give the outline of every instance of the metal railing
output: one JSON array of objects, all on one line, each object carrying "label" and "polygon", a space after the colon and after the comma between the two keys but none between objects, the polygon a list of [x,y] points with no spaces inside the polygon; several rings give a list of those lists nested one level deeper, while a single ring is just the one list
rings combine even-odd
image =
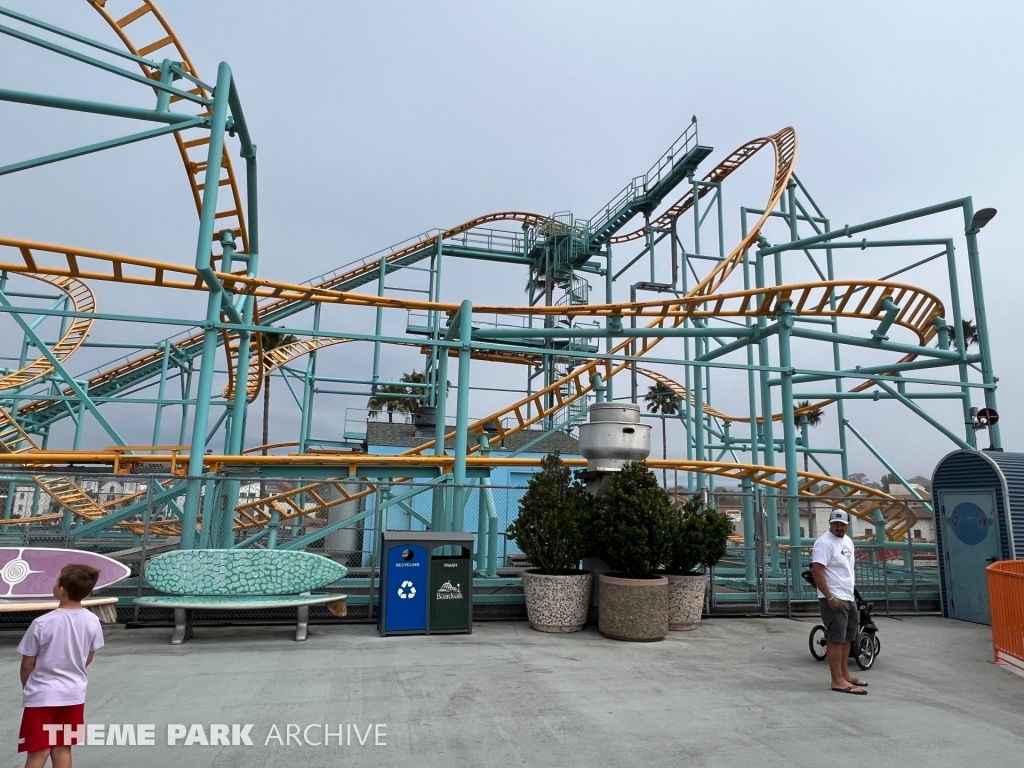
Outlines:
[{"label": "metal railing", "polygon": [[[378,566],[380,532],[460,529],[475,535],[474,563],[480,584],[502,592],[496,606],[522,602],[516,574],[529,565],[506,531],[517,515],[526,484],[494,485],[476,482],[461,486],[427,481],[370,483],[356,478],[201,478],[198,544],[205,546],[303,549],[335,559],[351,569],[343,588],[371,603]],[[123,598],[122,615],[133,621],[162,620],[163,613],[138,613],[129,601],[149,589],[144,577],[145,563],[158,553],[179,547],[177,532],[188,478],[173,476],[113,475],[84,472],[69,476],[110,514],[122,513],[111,525],[77,516],[47,494],[32,474],[12,473],[0,474],[0,504],[6,524],[0,525],[0,546],[81,548],[112,555],[132,567],[134,577],[110,591]],[[811,566],[812,534],[823,534],[828,510],[817,501],[799,500],[804,537],[796,548],[788,541],[787,497],[721,490],[708,500],[734,519],[734,533],[724,558],[708,571],[707,612],[711,615],[792,615],[817,609],[817,594],[799,575]],[[933,543],[925,541],[876,541],[865,538],[867,525],[859,520],[854,529],[857,585],[864,598],[875,602],[879,613],[906,613],[938,610],[938,575]],[[225,530],[224,493],[228,482],[236,482],[239,504],[308,485],[317,487],[318,499],[297,498],[298,508],[317,509],[299,517],[282,516],[262,528]],[[1010,620],[1009,640],[998,640],[997,653],[1024,655],[1012,642],[1019,616]],[[1004,603],[993,598],[993,621]],[[1005,576],[1024,583],[1024,574],[999,574]],[[368,491],[354,502],[344,499]],[[691,494],[680,489],[680,502]],[[770,536],[769,522],[777,525]]]},{"label": "metal railing", "polygon": [[1024,672],[1024,560],[1013,560],[993,563],[986,569],[992,625],[993,662],[1009,664]]},{"label": "metal railing", "polygon": [[633,201],[644,196],[656,186],[664,176],[698,144],[697,123],[693,121],[646,173],[635,177],[606,204],[589,222],[589,232],[597,232],[618,215]]}]

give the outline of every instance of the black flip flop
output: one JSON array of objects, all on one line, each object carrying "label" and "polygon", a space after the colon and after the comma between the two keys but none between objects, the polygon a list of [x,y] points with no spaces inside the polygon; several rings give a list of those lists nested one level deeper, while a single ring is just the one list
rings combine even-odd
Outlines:
[{"label": "black flip flop", "polygon": [[869,685],[867,682],[853,681],[848,681],[852,686],[865,688]]},{"label": "black flip flop", "polygon": [[851,686],[846,688],[831,688],[832,691],[835,692],[845,693],[853,695],[867,695],[867,691],[861,689],[856,691],[855,688],[859,688],[859,686]]}]

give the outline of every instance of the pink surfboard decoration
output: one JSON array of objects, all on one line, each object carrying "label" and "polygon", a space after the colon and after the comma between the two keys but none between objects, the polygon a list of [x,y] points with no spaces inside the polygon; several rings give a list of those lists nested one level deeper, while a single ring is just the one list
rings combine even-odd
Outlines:
[{"label": "pink surfboard decoration", "polygon": [[127,577],[131,573],[128,567],[106,556],[85,551],[53,548],[0,548],[0,598],[52,598],[53,587],[63,567],[70,564],[88,565],[101,571],[95,589],[99,589],[113,584]]}]

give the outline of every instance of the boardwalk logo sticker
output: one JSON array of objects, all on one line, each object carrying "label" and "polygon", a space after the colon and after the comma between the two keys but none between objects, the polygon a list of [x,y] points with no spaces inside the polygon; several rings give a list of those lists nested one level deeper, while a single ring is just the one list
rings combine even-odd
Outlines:
[{"label": "boardwalk logo sticker", "polygon": [[459,584],[452,585],[451,581],[446,581],[438,590],[436,596],[436,600],[460,600],[464,598]]}]

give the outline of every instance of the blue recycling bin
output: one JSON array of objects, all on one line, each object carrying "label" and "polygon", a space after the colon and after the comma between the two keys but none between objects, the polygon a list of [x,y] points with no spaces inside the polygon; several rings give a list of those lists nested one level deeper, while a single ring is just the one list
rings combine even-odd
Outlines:
[{"label": "blue recycling bin", "polygon": [[[470,561],[474,538],[472,533],[450,533],[411,531],[385,531],[381,539],[381,566],[378,599],[377,625],[380,635],[448,633],[457,632],[472,633],[472,565]],[[469,574],[466,584],[453,587],[448,578],[435,590],[446,611],[431,611],[432,583],[441,577],[443,567],[450,573]],[[431,551],[439,547],[452,547],[458,554],[432,557]],[[463,603],[465,620],[459,620],[460,614],[456,602]],[[457,589],[458,601],[451,599],[456,593]]]}]

